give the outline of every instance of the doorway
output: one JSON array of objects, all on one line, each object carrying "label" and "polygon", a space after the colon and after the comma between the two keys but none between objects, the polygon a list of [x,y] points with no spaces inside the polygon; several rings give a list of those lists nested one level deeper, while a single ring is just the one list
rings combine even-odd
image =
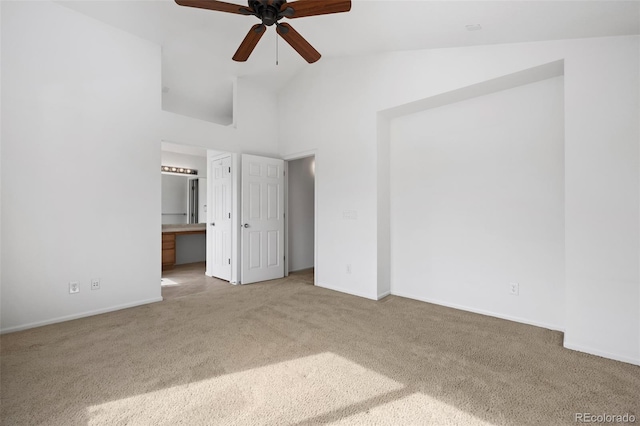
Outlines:
[{"label": "doorway", "polygon": [[162,276],[161,285],[163,297],[169,292],[175,292],[177,286],[182,293],[194,274],[205,275],[206,246],[207,176],[207,150],[203,148],[166,142],[162,141],[161,146],[161,180],[162,266]]},{"label": "doorway", "polygon": [[[296,158],[289,158],[285,161],[266,157],[206,150],[205,165],[201,170],[207,170],[206,196],[199,196],[200,200],[208,199],[210,204],[204,214],[197,215],[206,231],[205,255],[206,261],[205,274],[210,277],[216,277],[234,284],[243,284],[277,278],[294,273],[306,272],[305,281],[316,282],[314,273],[316,269],[315,192],[316,160],[314,151]],[[259,279],[251,279],[241,266],[250,267],[254,262],[274,270],[280,265],[280,274],[273,277],[260,275]],[[282,217],[282,230],[277,232],[270,228],[262,232],[263,219],[267,222],[276,217]],[[248,238],[250,243],[252,237],[258,244],[241,243],[241,239]],[[284,194],[284,203],[278,207],[274,200],[281,199]],[[262,194],[256,200],[249,195]],[[241,200],[241,193],[246,196]],[[275,182],[278,175],[279,183]],[[275,238],[279,234],[284,236]]]},{"label": "doorway", "polygon": [[285,190],[285,162],[281,159],[246,154],[210,152],[209,159],[209,171],[211,208],[209,210],[207,232],[207,275],[227,280],[234,284],[246,284],[280,278],[285,275],[285,210],[284,206]]},{"label": "doorway", "polygon": [[315,155],[288,160],[288,192],[287,215],[288,230],[287,235],[288,253],[287,272],[307,276],[315,272],[315,179],[316,172],[315,167]]}]

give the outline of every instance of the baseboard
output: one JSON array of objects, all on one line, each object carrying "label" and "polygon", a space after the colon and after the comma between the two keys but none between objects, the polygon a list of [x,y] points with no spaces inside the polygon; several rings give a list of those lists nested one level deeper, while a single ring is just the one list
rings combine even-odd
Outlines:
[{"label": "baseboard", "polygon": [[480,309],[450,303],[428,298],[418,297],[404,293],[395,291],[393,290],[391,294],[398,296],[421,301],[438,305],[452,308],[475,313],[493,317],[516,322],[543,328],[556,331],[564,332],[563,328],[557,325],[534,321],[524,318],[501,314]]},{"label": "baseboard", "polygon": [[355,296],[362,297],[371,300],[379,300],[375,297],[371,297],[370,295],[358,292],[355,292],[351,290],[336,286],[330,286],[319,283],[316,284],[316,286],[319,287],[348,294]]},{"label": "baseboard", "polygon": [[120,310],[134,307],[163,301],[162,296],[157,298],[150,299],[124,304],[110,307],[91,311],[82,312],[82,313],[59,317],[48,320],[35,322],[3,329],[0,329],[0,334],[5,334],[24,330],[47,325],[73,320]]},{"label": "baseboard", "polygon": [[380,300],[390,295],[391,295],[391,291],[388,291],[378,294],[377,300]]},{"label": "baseboard", "polygon": [[314,269],[314,266],[309,266],[311,267],[307,267],[299,268],[294,270],[290,270],[289,273],[300,272],[306,271],[310,271]]},{"label": "baseboard", "polygon": [[640,359],[635,359],[632,357],[623,356],[613,353],[599,350],[595,349],[585,346],[569,342],[565,339],[563,344],[564,348],[581,352],[605,358],[627,363],[640,366]]}]

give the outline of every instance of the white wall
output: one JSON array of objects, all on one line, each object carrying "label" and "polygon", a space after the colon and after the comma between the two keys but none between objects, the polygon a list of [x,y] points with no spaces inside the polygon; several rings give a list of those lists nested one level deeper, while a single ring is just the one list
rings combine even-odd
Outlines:
[{"label": "white wall", "polygon": [[565,347],[640,364],[640,327],[638,243],[640,209],[639,204],[639,109],[640,49],[638,36],[628,38],[595,40],[592,46],[580,46],[565,66],[565,155],[566,268],[567,302]]},{"label": "white wall", "polygon": [[261,87],[252,84],[241,78],[237,80],[234,98],[234,126],[224,126],[180,115],[165,111],[161,111],[159,126],[163,141],[185,145],[191,145],[221,152],[242,153],[270,156],[276,156],[278,152],[278,125],[277,98],[270,92]]},{"label": "white wall", "polygon": [[[385,248],[377,243],[384,242],[383,227],[377,220],[386,213],[378,210],[379,171],[386,158],[379,157],[377,112],[555,61],[564,60],[565,66],[565,346],[629,362],[640,363],[639,276],[639,136],[638,85],[639,75],[639,37],[630,36],[403,52],[354,58],[326,58],[299,74],[279,95],[280,151],[283,156],[315,149],[317,165],[317,281],[319,285],[375,299],[385,290],[379,280],[387,271],[377,266],[384,261]],[[343,218],[345,209],[357,212],[357,220]],[[346,274],[345,263],[352,263],[352,274]]]},{"label": "white wall", "polygon": [[[230,152],[247,152],[272,156],[277,154],[277,121],[276,100],[273,94],[240,78],[234,88],[234,126],[224,126],[161,111],[160,47],[50,2],[2,2],[2,86],[11,88],[2,92],[2,122],[11,124],[2,128],[2,176],[2,265],[12,264],[1,271],[2,331],[16,330],[148,302],[160,300],[160,173],[160,140]],[[87,292],[89,280],[98,276],[104,281],[99,292]],[[70,280],[80,281],[81,293],[71,296],[67,293]],[[29,198],[20,189],[26,184],[33,189]]]},{"label": "white wall", "polygon": [[[109,310],[160,300],[160,182],[158,170],[160,156],[157,120],[160,107],[160,51],[159,47],[49,2],[2,2],[2,195],[2,331],[9,331]],[[81,290],[79,294],[69,295],[68,281],[79,281]],[[101,278],[100,291],[90,291],[90,278]]]},{"label": "white wall", "polygon": [[[392,294],[460,307],[559,330],[564,327],[564,121],[562,76],[397,118],[391,121],[391,212]],[[519,296],[511,296],[508,292],[510,282],[519,283]]]},{"label": "white wall", "polygon": [[314,267],[314,168],[315,157],[307,157],[296,160],[289,161],[288,170],[288,190],[289,194],[288,203],[288,217],[289,271],[297,271]]}]

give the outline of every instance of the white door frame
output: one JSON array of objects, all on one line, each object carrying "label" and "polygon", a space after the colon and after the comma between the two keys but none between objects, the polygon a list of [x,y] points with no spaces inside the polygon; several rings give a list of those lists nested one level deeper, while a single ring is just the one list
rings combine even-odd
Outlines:
[{"label": "white door frame", "polygon": [[[234,153],[220,153],[220,151],[214,151],[208,150],[207,159],[207,166],[212,161],[218,160],[231,157],[231,194],[232,192],[231,213],[231,277],[230,284],[239,284],[240,251],[239,218],[239,198],[238,194],[239,182],[239,163],[238,154]],[[210,187],[213,188],[213,185],[207,185],[207,231],[212,221],[213,207],[213,199]],[[210,240],[207,236],[207,260],[210,248]],[[206,275],[212,276],[208,268]],[[213,182],[213,180],[209,177],[208,181]]]},{"label": "white door frame", "polygon": [[288,214],[289,208],[289,173],[288,169],[289,161],[296,160],[313,156],[314,158],[314,285],[317,285],[317,280],[319,268],[318,259],[318,217],[317,213],[318,203],[318,183],[319,179],[318,168],[318,160],[317,149],[313,149],[306,151],[292,154],[282,157],[285,162],[285,194],[284,198],[285,208],[285,241],[284,245],[285,257],[285,276],[289,276],[289,245],[288,241],[289,229],[289,218]]}]

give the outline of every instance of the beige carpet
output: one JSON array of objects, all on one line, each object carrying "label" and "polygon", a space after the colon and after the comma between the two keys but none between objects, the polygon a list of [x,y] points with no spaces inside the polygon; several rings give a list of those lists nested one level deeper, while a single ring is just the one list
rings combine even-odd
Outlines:
[{"label": "beige carpet", "polygon": [[1,336],[1,412],[3,425],[294,425],[298,424],[463,425],[547,425],[574,424],[574,412],[640,415],[640,367],[562,349],[560,333],[392,296],[377,302],[314,287],[310,274],[298,274],[287,279],[246,286],[218,285],[160,303]]},{"label": "beige carpet", "polygon": [[163,271],[162,276],[162,296],[165,301],[176,298],[212,290],[218,287],[229,287],[229,282],[218,279],[205,276],[206,262],[196,263],[177,265],[172,270]]}]

